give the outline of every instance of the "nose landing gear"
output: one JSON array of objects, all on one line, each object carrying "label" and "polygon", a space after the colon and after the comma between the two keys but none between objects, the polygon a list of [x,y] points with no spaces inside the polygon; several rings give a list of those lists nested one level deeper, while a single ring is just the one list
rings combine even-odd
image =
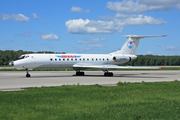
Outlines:
[{"label": "nose landing gear", "polygon": [[26,71],[26,77],[31,77],[31,76],[28,71],[28,68],[26,68],[27,73]]}]

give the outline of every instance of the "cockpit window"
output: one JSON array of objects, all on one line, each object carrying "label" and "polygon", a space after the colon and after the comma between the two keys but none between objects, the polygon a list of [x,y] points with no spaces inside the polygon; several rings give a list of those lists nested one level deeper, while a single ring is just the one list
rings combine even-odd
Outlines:
[{"label": "cockpit window", "polygon": [[30,55],[26,55],[25,58],[28,58],[29,56]]},{"label": "cockpit window", "polygon": [[26,56],[23,55],[18,58],[21,59],[22,59]]},{"label": "cockpit window", "polygon": [[30,57],[28,56],[30,55],[21,55],[20,57],[13,60],[14,61],[20,60],[26,58]]}]

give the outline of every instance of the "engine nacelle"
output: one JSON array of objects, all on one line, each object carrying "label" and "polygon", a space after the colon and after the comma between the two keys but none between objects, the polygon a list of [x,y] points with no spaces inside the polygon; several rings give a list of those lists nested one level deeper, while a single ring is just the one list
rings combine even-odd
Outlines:
[{"label": "engine nacelle", "polygon": [[113,59],[114,61],[118,62],[122,61],[123,62],[130,62],[132,60],[131,57],[127,56],[114,56]]}]

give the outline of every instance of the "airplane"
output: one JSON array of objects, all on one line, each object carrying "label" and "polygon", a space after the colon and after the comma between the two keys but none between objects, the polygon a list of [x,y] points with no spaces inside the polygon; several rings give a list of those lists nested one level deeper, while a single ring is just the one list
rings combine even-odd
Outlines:
[{"label": "airplane", "polygon": [[129,69],[134,69],[132,68],[139,69],[164,69],[161,67],[148,67],[128,66],[117,66],[123,63],[129,62],[137,58],[136,53],[139,42],[139,40],[148,37],[166,37],[166,35],[150,36],[127,35],[126,35],[127,39],[127,40],[124,44],[120,50],[107,54],[25,54],[16,59],[12,61],[8,64],[18,69],[26,69],[26,77],[31,77],[31,76],[28,71],[34,69],[55,68],[72,68],[76,71],[76,75],[79,76],[83,76],[85,72],[81,72],[81,70],[93,68],[97,68],[101,69],[104,73],[104,76],[113,76],[113,73],[108,71],[111,70],[115,70],[124,68]]}]

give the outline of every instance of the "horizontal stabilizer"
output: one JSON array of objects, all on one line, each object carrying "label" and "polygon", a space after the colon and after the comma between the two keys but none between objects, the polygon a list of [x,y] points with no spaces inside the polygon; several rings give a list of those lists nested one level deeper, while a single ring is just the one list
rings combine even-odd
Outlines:
[{"label": "horizontal stabilizer", "polygon": [[140,38],[141,39],[147,37],[166,37],[166,35],[151,35],[147,36],[149,35],[145,36],[133,35],[125,35],[125,37],[136,38]]}]

